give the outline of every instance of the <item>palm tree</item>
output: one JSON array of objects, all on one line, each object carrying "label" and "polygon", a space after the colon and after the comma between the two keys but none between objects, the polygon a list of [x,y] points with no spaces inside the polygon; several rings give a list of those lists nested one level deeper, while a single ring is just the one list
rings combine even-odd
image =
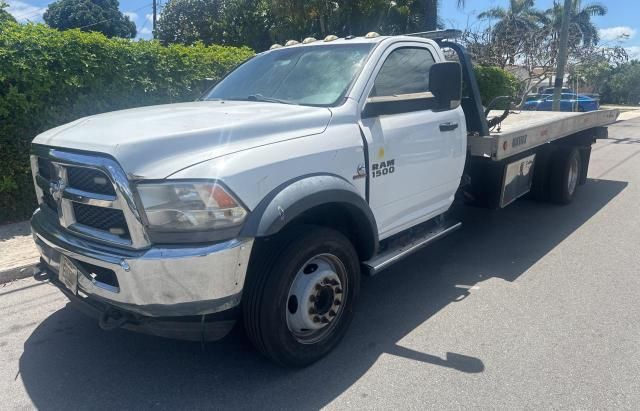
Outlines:
[{"label": "palm tree", "polygon": [[524,29],[536,29],[538,25],[545,17],[544,13],[534,8],[535,0],[511,0],[508,9],[501,7],[496,7],[483,12],[477,16],[481,19],[499,19],[498,23],[494,27],[494,33],[501,35],[513,35],[513,32]]},{"label": "palm tree", "polygon": [[504,56],[503,64],[507,64],[514,65],[517,55],[523,47],[530,47],[533,43],[530,39],[539,34],[540,28],[546,21],[546,15],[542,12],[534,8],[534,0],[510,0],[508,8],[496,7],[483,12],[477,16],[481,19],[498,19],[491,31],[494,42],[501,45],[502,53]]},{"label": "palm tree", "polygon": [[[599,40],[598,30],[591,20],[591,17],[606,15],[607,10],[604,5],[597,3],[590,3],[583,7],[580,0],[574,0],[571,12],[569,33],[570,37],[570,43],[574,46],[581,45],[588,47],[597,44]],[[555,1],[553,7],[546,11],[547,19],[555,37],[557,37],[561,27],[562,20],[563,6]]]}]

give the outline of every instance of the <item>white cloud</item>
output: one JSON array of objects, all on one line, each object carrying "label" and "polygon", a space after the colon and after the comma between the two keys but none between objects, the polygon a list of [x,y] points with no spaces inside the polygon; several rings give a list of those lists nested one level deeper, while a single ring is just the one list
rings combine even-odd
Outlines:
[{"label": "white cloud", "polygon": [[9,6],[7,10],[10,13],[20,22],[33,21],[37,21],[42,19],[42,15],[45,11],[47,7],[41,7],[35,6],[27,2],[18,0],[8,0],[7,2]]},{"label": "white cloud", "polygon": [[141,39],[152,39],[152,26],[153,14],[145,14],[142,24],[137,23],[138,29],[136,38]]},{"label": "white cloud", "polygon": [[636,30],[630,27],[626,26],[617,26],[614,27],[599,29],[599,34],[601,39],[605,41],[625,40],[633,38],[636,33]]},{"label": "white cloud", "polygon": [[124,12],[123,14],[129,17],[130,20],[135,22],[137,20],[138,16],[139,15],[135,12],[131,11],[126,11],[128,12]]},{"label": "white cloud", "polygon": [[625,49],[630,59],[631,60],[635,59],[640,60],[640,46],[630,46],[632,47],[628,47]]},{"label": "white cloud", "polygon": [[151,28],[145,27],[143,27],[137,31],[137,35],[136,38],[139,39],[143,39],[148,40],[152,39],[152,32]]}]

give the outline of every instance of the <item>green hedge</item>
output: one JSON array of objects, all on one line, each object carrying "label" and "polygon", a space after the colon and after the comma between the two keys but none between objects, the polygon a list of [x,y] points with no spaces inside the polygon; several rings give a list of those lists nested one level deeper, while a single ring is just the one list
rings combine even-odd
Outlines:
[{"label": "green hedge", "polygon": [[7,23],[0,26],[0,223],[29,217],[35,206],[35,199],[29,167],[28,154],[31,140],[42,131],[87,115],[139,106],[195,100],[203,90],[205,78],[219,78],[232,68],[252,55],[253,51],[247,48],[196,45],[192,46],[173,45],[166,47],[152,41],[133,41],[122,39],[109,39],[98,33],[88,33],[72,30],[62,32],[39,24],[22,25]]},{"label": "green hedge", "polygon": [[474,66],[474,69],[478,84],[483,105],[486,106],[496,97],[501,96],[508,96],[515,97],[519,90],[519,84],[517,78],[511,73],[498,67],[492,66]]}]

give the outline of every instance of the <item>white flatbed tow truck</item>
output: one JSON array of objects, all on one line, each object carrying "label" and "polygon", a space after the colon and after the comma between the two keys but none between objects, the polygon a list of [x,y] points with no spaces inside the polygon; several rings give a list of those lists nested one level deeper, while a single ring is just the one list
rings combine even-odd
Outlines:
[{"label": "white flatbed tow truck", "polygon": [[[462,46],[445,40],[447,33],[432,32],[388,38],[371,33],[363,37],[309,39],[260,53],[231,72],[196,102],[145,107],[91,116],[42,133],[34,139],[31,161],[39,207],[32,217],[33,236],[42,256],[42,271],[74,304],[97,318],[102,329],[123,328],[168,337],[201,340],[222,339],[239,319],[257,349],[281,365],[300,367],[316,361],[333,349],[345,334],[354,313],[361,275],[372,275],[461,226],[445,216],[456,199],[491,208],[503,207],[529,192],[537,199],[563,204],[571,202],[579,185],[586,181],[591,145],[619,115],[615,109],[583,113],[484,111],[469,57]],[[443,48],[455,52],[458,61],[446,61]]]}]

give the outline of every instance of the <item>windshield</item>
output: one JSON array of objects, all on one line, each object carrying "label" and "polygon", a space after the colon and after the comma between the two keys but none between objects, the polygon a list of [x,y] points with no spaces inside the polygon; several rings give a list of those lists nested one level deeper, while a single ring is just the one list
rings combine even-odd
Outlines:
[{"label": "windshield", "polygon": [[236,100],[263,101],[316,106],[329,106],[337,104],[345,95],[356,75],[360,70],[373,46],[372,44],[345,44],[341,45],[299,47],[285,48],[258,55],[240,66],[217,84],[204,98],[204,100]]}]

